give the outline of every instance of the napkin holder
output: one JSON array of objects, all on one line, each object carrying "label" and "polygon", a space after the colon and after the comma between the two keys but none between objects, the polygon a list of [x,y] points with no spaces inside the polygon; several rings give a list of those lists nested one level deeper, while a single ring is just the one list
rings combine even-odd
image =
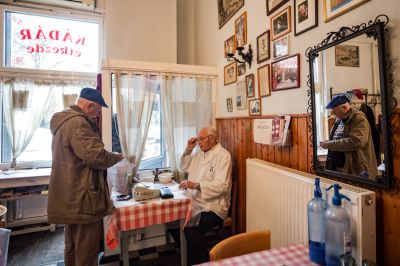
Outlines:
[{"label": "napkin holder", "polygon": [[160,190],[158,189],[154,189],[147,187],[142,184],[136,184],[132,190],[132,194],[134,199],[138,201],[143,200],[152,199],[160,197]]}]

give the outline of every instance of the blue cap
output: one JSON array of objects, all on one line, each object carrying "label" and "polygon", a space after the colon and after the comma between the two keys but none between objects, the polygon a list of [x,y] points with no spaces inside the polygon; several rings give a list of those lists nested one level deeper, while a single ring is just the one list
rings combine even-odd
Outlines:
[{"label": "blue cap", "polygon": [[95,89],[91,88],[83,88],[80,93],[79,97],[83,98],[90,101],[97,103],[103,107],[109,108],[108,107],[103,98],[100,92]]},{"label": "blue cap", "polygon": [[344,104],[348,102],[350,102],[350,100],[346,94],[342,93],[333,97],[333,99],[327,104],[326,109],[330,109],[340,105]]}]

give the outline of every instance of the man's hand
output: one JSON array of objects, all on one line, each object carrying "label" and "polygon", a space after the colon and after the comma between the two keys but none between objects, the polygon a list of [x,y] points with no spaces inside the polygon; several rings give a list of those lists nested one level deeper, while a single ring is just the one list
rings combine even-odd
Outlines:
[{"label": "man's hand", "polygon": [[197,138],[195,137],[193,137],[189,139],[187,143],[186,150],[188,152],[190,151],[191,152],[197,144],[196,141],[197,143]]},{"label": "man's hand", "polygon": [[190,189],[197,189],[199,188],[199,184],[198,183],[187,180],[185,180],[180,183],[178,188],[181,189],[185,190],[189,188]]},{"label": "man's hand", "polygon": [[328,149],[328,142],[320,142],[320,147],[326,149]]}]

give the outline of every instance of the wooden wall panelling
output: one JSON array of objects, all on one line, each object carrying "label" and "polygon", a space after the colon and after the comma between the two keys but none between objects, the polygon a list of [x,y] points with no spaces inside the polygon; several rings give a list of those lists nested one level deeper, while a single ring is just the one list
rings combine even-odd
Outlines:
[{"label": "wooden wall panelling", "polygon": [[289,167],[292,168],[296,169],[296,166],[297,168],[299,162],[298,159],[298,133],[297,135],[298,127],[298,118],[292,118],[291,120],[292,144],[289,149],[289,154],[290,160]]}]

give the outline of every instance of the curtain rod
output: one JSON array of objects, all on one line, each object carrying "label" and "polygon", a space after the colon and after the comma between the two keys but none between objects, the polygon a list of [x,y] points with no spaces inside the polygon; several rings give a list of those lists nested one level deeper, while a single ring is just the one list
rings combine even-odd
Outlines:
[{"label": "curtain rod", "polygon": [[178,71],[170,70],[160,70],[145,68],[138,68],[120,67],[103,67],[102,70],[109,71],[124,71],[128,72],[132,71],[143,72],[153,73],[166,74],[184,74],[189,75],[204,76],[217,77],[217,74],[203,73],[188,71],[176,70]]},{"label": "curtain rod", "polygon": [[54,80],[67,80],[76,81],[74,80],[81,81],[91,81],[96,82],[97,78],[96,76],[75,76],[69,75],[71,76],[65,75],[48,74],[42,75],[44,74],[28,73],[20,73],[4,72],[0,72],[0,78],[14,78],[33,79]]}]

